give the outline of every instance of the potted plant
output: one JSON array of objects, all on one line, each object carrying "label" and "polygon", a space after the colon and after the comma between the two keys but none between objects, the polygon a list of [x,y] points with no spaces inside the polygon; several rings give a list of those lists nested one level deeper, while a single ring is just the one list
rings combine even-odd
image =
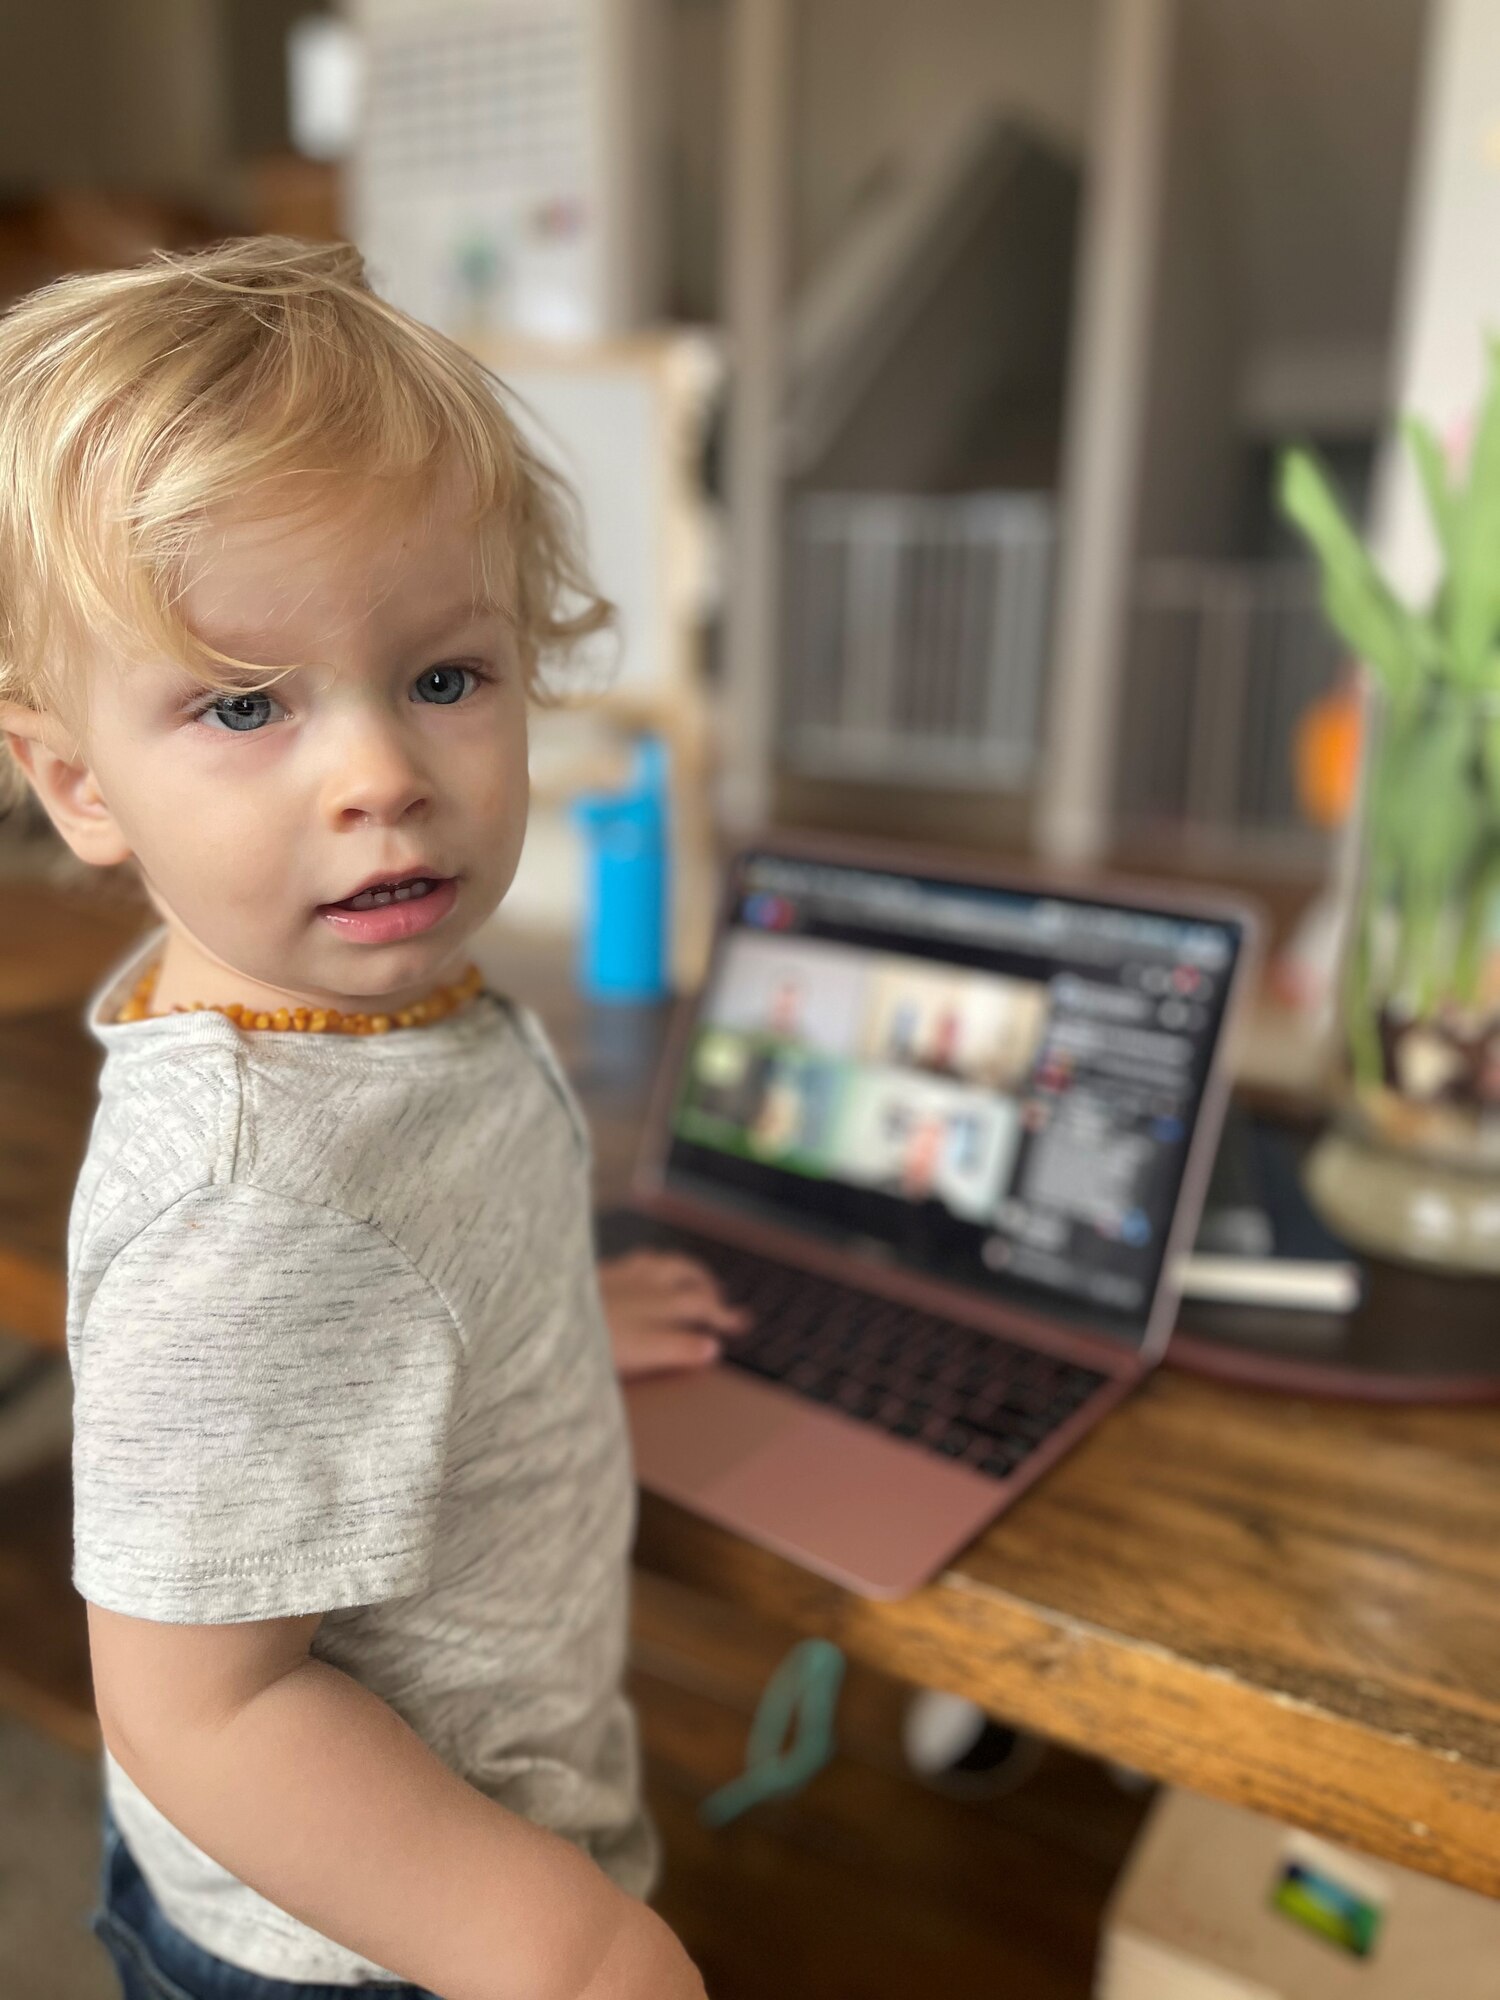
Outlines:
[{"label": "potted plant", "polygon": [[1355,531],[1317,460],[1303,449],[1287,452],[1281,466],[1280,499],[1319,561],[1324,612],[1370,674],[1358,882],[1345,950],[1342,1002],[1346,1082],[1339,1117],[1309,1162],[1309,1190],[1331,1223],[1350,1239],[1378,1251],[1461,1268],[1500,1271],[1500,342],[1490,342],[1486,391],[1463,473],[1451,469],[1430,426],[1413,416],[1402,424],[1438,537],[1442,572],[1428,604],[1414,608],[1398,596]]}]

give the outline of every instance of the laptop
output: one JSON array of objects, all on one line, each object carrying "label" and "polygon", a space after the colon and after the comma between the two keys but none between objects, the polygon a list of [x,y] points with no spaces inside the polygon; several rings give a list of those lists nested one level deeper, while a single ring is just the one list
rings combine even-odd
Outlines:
[{"label": "laptop", "polygon": [[1255,922],[1247,909],[1113,886],[1070,889],[860,842],[775,838],[745,848],[730,863],[703,988],[681,1007],[659,1075],[628,1203],[598,1218],[603,1255],[645,1245],[681,1249],[707,1263],[754,1321],[709,1369],[635,1380],[625,1394],[641,1484],[868,1597],[909,1594],[1103,1420],[1159,1362],[1174,1325],[1173,1267],[1192,1243],[1227,1096],[1226,1034],[1246,988]]}]

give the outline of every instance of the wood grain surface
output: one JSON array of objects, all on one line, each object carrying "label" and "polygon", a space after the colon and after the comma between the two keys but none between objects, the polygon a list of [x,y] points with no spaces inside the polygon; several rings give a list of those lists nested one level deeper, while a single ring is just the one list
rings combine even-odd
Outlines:
[{"label": "wood grain surface", "polygon": [[[1313,1403],[1212,1386],[1167,1368],[927,1589],[897,1605],[865,1602],[660,1501],[645,1501],[638,1557],[642,1569],[802,1631],[829,1635],[874,1669],[973,1696],[998,1714],[1068,1743],[1495,1896],[1500,1894],[1500,1409],[1428,1410]],[[622,1192],[664,1023],[660,1010],[589,1008],[575,998],[563,950],[496,927],[475,950],[491,979],[539,1007],[593,1119],[602,1200]],[[7,1104],[55,1096],[28,1131],[26,1162],[6,1158],[14,1126],[0,1127],[0,1249],[55,1274],[59,1195],[82,1148],[89,1080],[70,1011],[51,1007],[1,1024],[0,1086]],[[1446,1291],[1434,1280],[1428,1310],[1442,1312]]]}]

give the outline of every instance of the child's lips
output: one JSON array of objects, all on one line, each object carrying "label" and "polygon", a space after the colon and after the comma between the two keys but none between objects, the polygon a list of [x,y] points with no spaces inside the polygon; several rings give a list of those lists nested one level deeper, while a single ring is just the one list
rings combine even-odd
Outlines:
[{"label": "child's lips", "polygon": [[435,882],[424,896],[359,910],[350,909],[344,904],[320,904],[317,914],[351,940],[379,943],[397,941],[432,928],[448,914],[456,901],[457,885],[455,877]]}]

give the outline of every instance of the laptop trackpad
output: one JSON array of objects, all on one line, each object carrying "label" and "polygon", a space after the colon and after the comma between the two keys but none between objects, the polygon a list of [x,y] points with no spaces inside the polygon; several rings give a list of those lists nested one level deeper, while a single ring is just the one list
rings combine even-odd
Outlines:
[{"label": "laptop trackpad", "polygon": [[631,1383],[625,1393],[636,1462],[642,1482],[679,1499],[695,1499],[796,1421],[797,1412],[783,1397],[768,1393],[739,1373],[712,1367],[702,1372],[648,1378]]},{"label": "laptop trackpad", "polygon": [[867,1594],[898,1597],[915,1588],[997,1511],[1002,1497],[999,1487],[966,1468],[905,1448],[872,1427],[842,1420],[727,1369],[715,1368],[698,1375],[636,1384],[627,1392],[640,1483]]}]

